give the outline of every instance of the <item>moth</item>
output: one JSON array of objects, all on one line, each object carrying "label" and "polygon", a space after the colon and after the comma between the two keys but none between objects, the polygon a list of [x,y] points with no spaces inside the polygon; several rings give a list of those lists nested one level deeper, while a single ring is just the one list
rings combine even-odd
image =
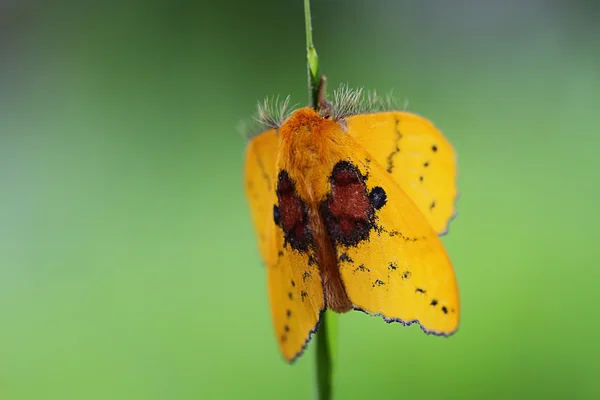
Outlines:
[{"label": "moth", "polygon": [[447,336],[456,331],[459,321],[459,291],[451,262],[438,236],[446,232],[447,226],[454,214],[457,169],[454,150],[449,142],[431,122],[421,116],[404,111],[393,111],[390,102],[359,90],[340,87],[334,94],[333,102],[327,102],[321,92],[319,112],[307,106],[288,113],[288,100],[277,106],[266,104],[259,109],[259,119],[264,126],[261,132],[249,140],[245,161],[245,188],[261,255],[265,264],[272,318],[276,338],[283,357],[291,363],[302,353],[326,308],[339,313],[355,310],[381,316],[387,321],[409,325],[417,322],[426,333]]}]

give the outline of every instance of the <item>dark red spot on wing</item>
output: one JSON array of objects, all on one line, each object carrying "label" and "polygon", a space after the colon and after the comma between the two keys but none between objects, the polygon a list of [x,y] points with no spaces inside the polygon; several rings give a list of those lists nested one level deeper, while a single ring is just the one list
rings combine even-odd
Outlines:
[{"label": "dark red spot on wing", "polygon": [[308,226],[307,207],[305,203],[300,199],[296,191],[294,183],[289,176],[287,172],[282,170],[278,175],[277,194],[279,205],[274,207],[274,218],[283,231],[286,242],[290,244],[294,249],[301,251],[306,251],[312,241],[312,237]]},{"label": "dark red spot on wing", "polygon": [[361,241],[367,239],[371,230],[374,226],[375,210],[385,205],[385,192],[380,187],[371,196],[368,192],[365,179],[356,166],[346,161],[341,161],[336,164],[330,177],[331,191],[326,199],[320,206],[321,213],[325,221],[330,235],[332,239],[345,245],[356,245]]},{"label": "dark red spot on wing", "polygon": [[329,209],[332,214],[339,217],[343,217],[348,222],[352,222],[352,220],[363,220],[368,218],[370,209],[370,202],[364,182],[358,180],[356,175],[360,176],[358,171],[351,178],[348,171],[344,171],[337,175],[332,176],[332,201],[329,202]]},{"label": "dark red spot on wing", "polygon": [[359,184],[363,181],[359,178],[361,177],[359,171],[350,163],[346,162],[345,165],[340,165],[341,163],[335,166],[334,171],[332,178],[335,182],[335,183],[341,187],[348,185],[355,184]]}]

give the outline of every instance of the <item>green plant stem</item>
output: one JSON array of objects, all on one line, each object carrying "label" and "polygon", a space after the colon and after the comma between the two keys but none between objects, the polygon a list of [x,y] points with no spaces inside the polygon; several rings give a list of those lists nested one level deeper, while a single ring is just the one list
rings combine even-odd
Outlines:
[{"label": "green plant stem", "polygon": [[332,399],[332,387],[335,352],[336,320],[337,315],[327,309],[322,315],[319,329],[316,335],[316,368],[317,390],[317,399],[322,400],[328,400]]},{"label": "green plant stem", "polygon": [[[332,397],[332,385],[335,353],[336,315],[328,310],[321,314],[321,322],[316,337],[316,370],[317,398],[320,400],[330,400]],[[320,77],[318,56],[313,42],[311,17],[310,8],[310,0],[304,0],[305,20],[307,51],[308,84],[309,92],[309,101],[311,106],[317,110],[319,107],[319,95],[323,82]]]},{"label": "green plant stem", "polygon": [[318,98],[320,83],[319,64],[318,55],[313,42],[312,31],[312,27],[310,5],[310,0],[304,0],[305,22],[307,53],[308,86],[309,88],[309,102],[314,108],[318,108]]}]

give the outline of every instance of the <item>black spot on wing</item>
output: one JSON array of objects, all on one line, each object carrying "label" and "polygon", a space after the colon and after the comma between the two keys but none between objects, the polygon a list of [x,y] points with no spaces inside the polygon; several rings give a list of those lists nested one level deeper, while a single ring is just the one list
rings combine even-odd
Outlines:
[{"label": "black spot on wing", "polygon": [[304,271],[302,275],[302,278],[303,282],[306,282],[306,278],[307,279],[311,277],[311,273],[308,271]]},{"label": "black spot on wing", "polygon": [[347,253],[342,253],[339,258],[339,261],[342,262],[354,263],[353,259],[351,259]]},{"label": "black spot on wing", "polygon": [[386,233],[391,237],[395,237],[397,236],[401,238],[405,241],[408,242],[415,242],[419,240],[424,240],[428,239],[425,236],[417,237],[416,236],[412,237],[406,236],[401,232],[397,230],[388,230],[382,227],[377,227],[378,231],[378,233]]},{"label": "black spot on wing", "polygon": [[382,208],[386,203],[387,201],[387,197],[386,193],[384,189],[378,186],[372,189],[369,195],[370,200],[373,207],[373,208],[377,210]]},{"label": "black spot on wing", "polygon": [[354,273],[359,272],[370,272],[370,269],[368,268],[363,264],[362,264],[355,268]]},{"label": "black spot on wing", "polygon": [[377,287],[382,286],[385,284],[384,282],[378,279],[373,282],[372,287],[376,287],[377,285]]}]

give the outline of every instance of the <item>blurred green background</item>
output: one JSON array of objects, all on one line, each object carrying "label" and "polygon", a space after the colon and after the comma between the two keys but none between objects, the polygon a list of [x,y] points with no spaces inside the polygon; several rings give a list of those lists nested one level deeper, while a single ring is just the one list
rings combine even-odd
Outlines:
[{"label": "blurred green background", "polygon": [[[295,103],[307,103],[303,1],[223,2],[164,1],[46,2],[2,1],[0,7],[0,399],[304,399],[313,397],[314,346],[293,366],[286,365],[278,352],[271,325],[264,276],[242,188],[243,140],[235,126],[254,112],[256,102],[271,94],[291,94]],[[339,398],[600,398],[600,343],[598,212],[599,181],[600,29],[597,23],[600,7],[592,2],[526,1],[313,1],[313,27],[318,52],[332,88],[343,82],[409,98],[410,109],[431,118],[454,143],[459,159],[459,215],[444,240],[455,266],[461,291],[462,318],[460,331],[449,340],[423,335],[417,326],[407,328],[356,312],[339,317],[339,359],[335,387]]]}]

